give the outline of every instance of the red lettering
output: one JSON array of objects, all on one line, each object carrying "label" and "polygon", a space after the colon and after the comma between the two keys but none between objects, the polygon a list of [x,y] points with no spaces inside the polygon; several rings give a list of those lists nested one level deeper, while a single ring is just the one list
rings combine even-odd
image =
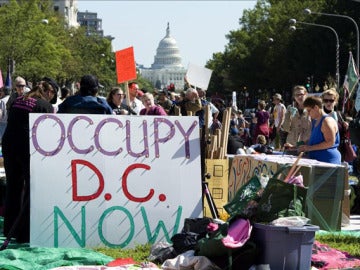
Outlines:
[{"label": "red lettering", "polygon": [[[104,189],[104,180],[103,176],[99,170],[91,163],[87,161],[78,159],[76,160],[72,160],[71,162],[72,178],[72,184],[73,188],[72,192],[73,200],[76,201],[89,201],[97,198],[101,194]],[[77,177],[77,165],[81,165],[86,166],[92,170],[97,176],[99,181],[99,186],[96,192],[92,194],[83,196],[79,196],[78,194]]]},{"label": "red lettering", "polygon": [[127,180],[128,176],[132,170],[134,170],[140,168],[148,170],[150,170],[151,167],[145,164],[135,163],[137,164],[130,165],[125,171],[122,177],[122,186],[124,194],[128,199],[133,201],[136,202],[145,202],[151,199],[154,194],[154,189],[150,189],[149,194],[144,197],[137,197],[131,194],[128,189],[127,186]]}]

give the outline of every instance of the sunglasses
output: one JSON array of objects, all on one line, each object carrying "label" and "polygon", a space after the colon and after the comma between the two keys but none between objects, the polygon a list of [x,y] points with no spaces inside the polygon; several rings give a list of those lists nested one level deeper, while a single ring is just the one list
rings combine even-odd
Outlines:
[{"label": "sunglasses", "polygon": [[326,103],[333,103],[336,101],[333,99],[323,99],[323,102]]},{"label": "sunglasses", "polygon": [[16,85],[16,87],[21,88],[23,88],[27,86],[25,85]]}]

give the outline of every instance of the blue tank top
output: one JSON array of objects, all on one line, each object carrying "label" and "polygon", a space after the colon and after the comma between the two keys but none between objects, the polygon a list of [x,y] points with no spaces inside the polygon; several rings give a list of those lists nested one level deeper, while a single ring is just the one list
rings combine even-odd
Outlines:
[{"label": "blue tank top", "polygon": [[[338,133],[337,131],[334,145],[327,149],[313,151],[309,151],[308,154],[309,158],[318,160],[319,161],[331,163],[336,164],[341,164],[341,155],[337,148],[338,148],[340,140],[339,131]],[[323,121],[328,115],[324,115],[326,116],[322,116],[321,120],[317,126],[315,126],[316,121],[312,121],[312,130],[309,142],[309,145],[315,145],[325,141],[323,134],[321,131],[321,128]]]}]

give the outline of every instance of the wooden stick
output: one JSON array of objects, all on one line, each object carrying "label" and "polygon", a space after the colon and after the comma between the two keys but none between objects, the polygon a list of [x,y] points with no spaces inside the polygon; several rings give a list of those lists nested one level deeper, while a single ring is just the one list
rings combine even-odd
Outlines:
[{"label": "wooden stick", "polygon": [[216,148],[219,148],[221,144],[221,135],[222,133],[220,129],[217,129],[215,133],[216,133],[216,140],[217,138]]},{"label": "wooden stick", "polygon": [[226,138],[227,138],[225,142],[224,149],[225,147],[225,155],[227,151],[228,140],[228,137],[230,128],[230,124],[231,114],[232,108],[230,107],[227,108],[228,112],[226,126]]},{"label": "wooden stick", "polygon": [[205,131],[205,139],[207,139],[209,135],[209,117],[210,109],[210,105],[205,105],[204,111],[204,115]]},{"label": "wooden stick", "polygon": [[[223,123],[221,131],[221,134],[220,147],[224,147],[225,143],[228,139],[227,127],[228,123],[228,111],[226,108],[223,113]],[[222,157],[220,156],[219,158],[221,159]]]},{"label": "wooden stick", "polygon": [[299,171],[302,166],[298,166],[294,172],[292,176],[290,176],[290,178],[294,177],[294,175],[295,177],[298,171]]},{"label": "wooden stick", "polygon": [[174,115],[179,116],[181,115],[180,107],[175,105],[174,106]]},{"label": "wooden stick", "polygon": [[128,82],[126,82],[128,81],[124,82],[124,86],[126,98],[126,104],[131,108],[130,100],[129,91]]},{"label": "wooden stick", "polygon": [[305,152],[301,152],[298,156],[298,157],[294,163],[284,181],[284,182],[288,182],[288,181],[293,174],[297,165],[299,162],[304,153]]}]

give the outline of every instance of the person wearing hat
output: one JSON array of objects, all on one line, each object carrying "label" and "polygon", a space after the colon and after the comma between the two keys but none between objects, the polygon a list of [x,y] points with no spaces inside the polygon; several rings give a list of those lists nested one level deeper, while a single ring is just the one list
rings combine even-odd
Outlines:
[{"label": "person wearing hat", "polygon": [[273,109],[273,121],[274,119],[273,128],[272,127],[273,131],[274,132],[273,137],[275,137],[274,141],[274,145],[275,149],[281,149],[282,145],[281,144],[281,131],[283,123],[285,119],[285,115],[286,109],[285,105],[282,102],[282,98],[281,94],[277,93],[273,96],[274,111]]},{"label": "person wearing hat", "polygon": [[88,114],[113,114],[113,111],[105,99],[97,97],[98,91],[101,86],[98,81],[97,77],[93,75],[84,75],[80,81],[80,87],[79,94],[71,96],[65,99],[59,106],[58,113]]}]

